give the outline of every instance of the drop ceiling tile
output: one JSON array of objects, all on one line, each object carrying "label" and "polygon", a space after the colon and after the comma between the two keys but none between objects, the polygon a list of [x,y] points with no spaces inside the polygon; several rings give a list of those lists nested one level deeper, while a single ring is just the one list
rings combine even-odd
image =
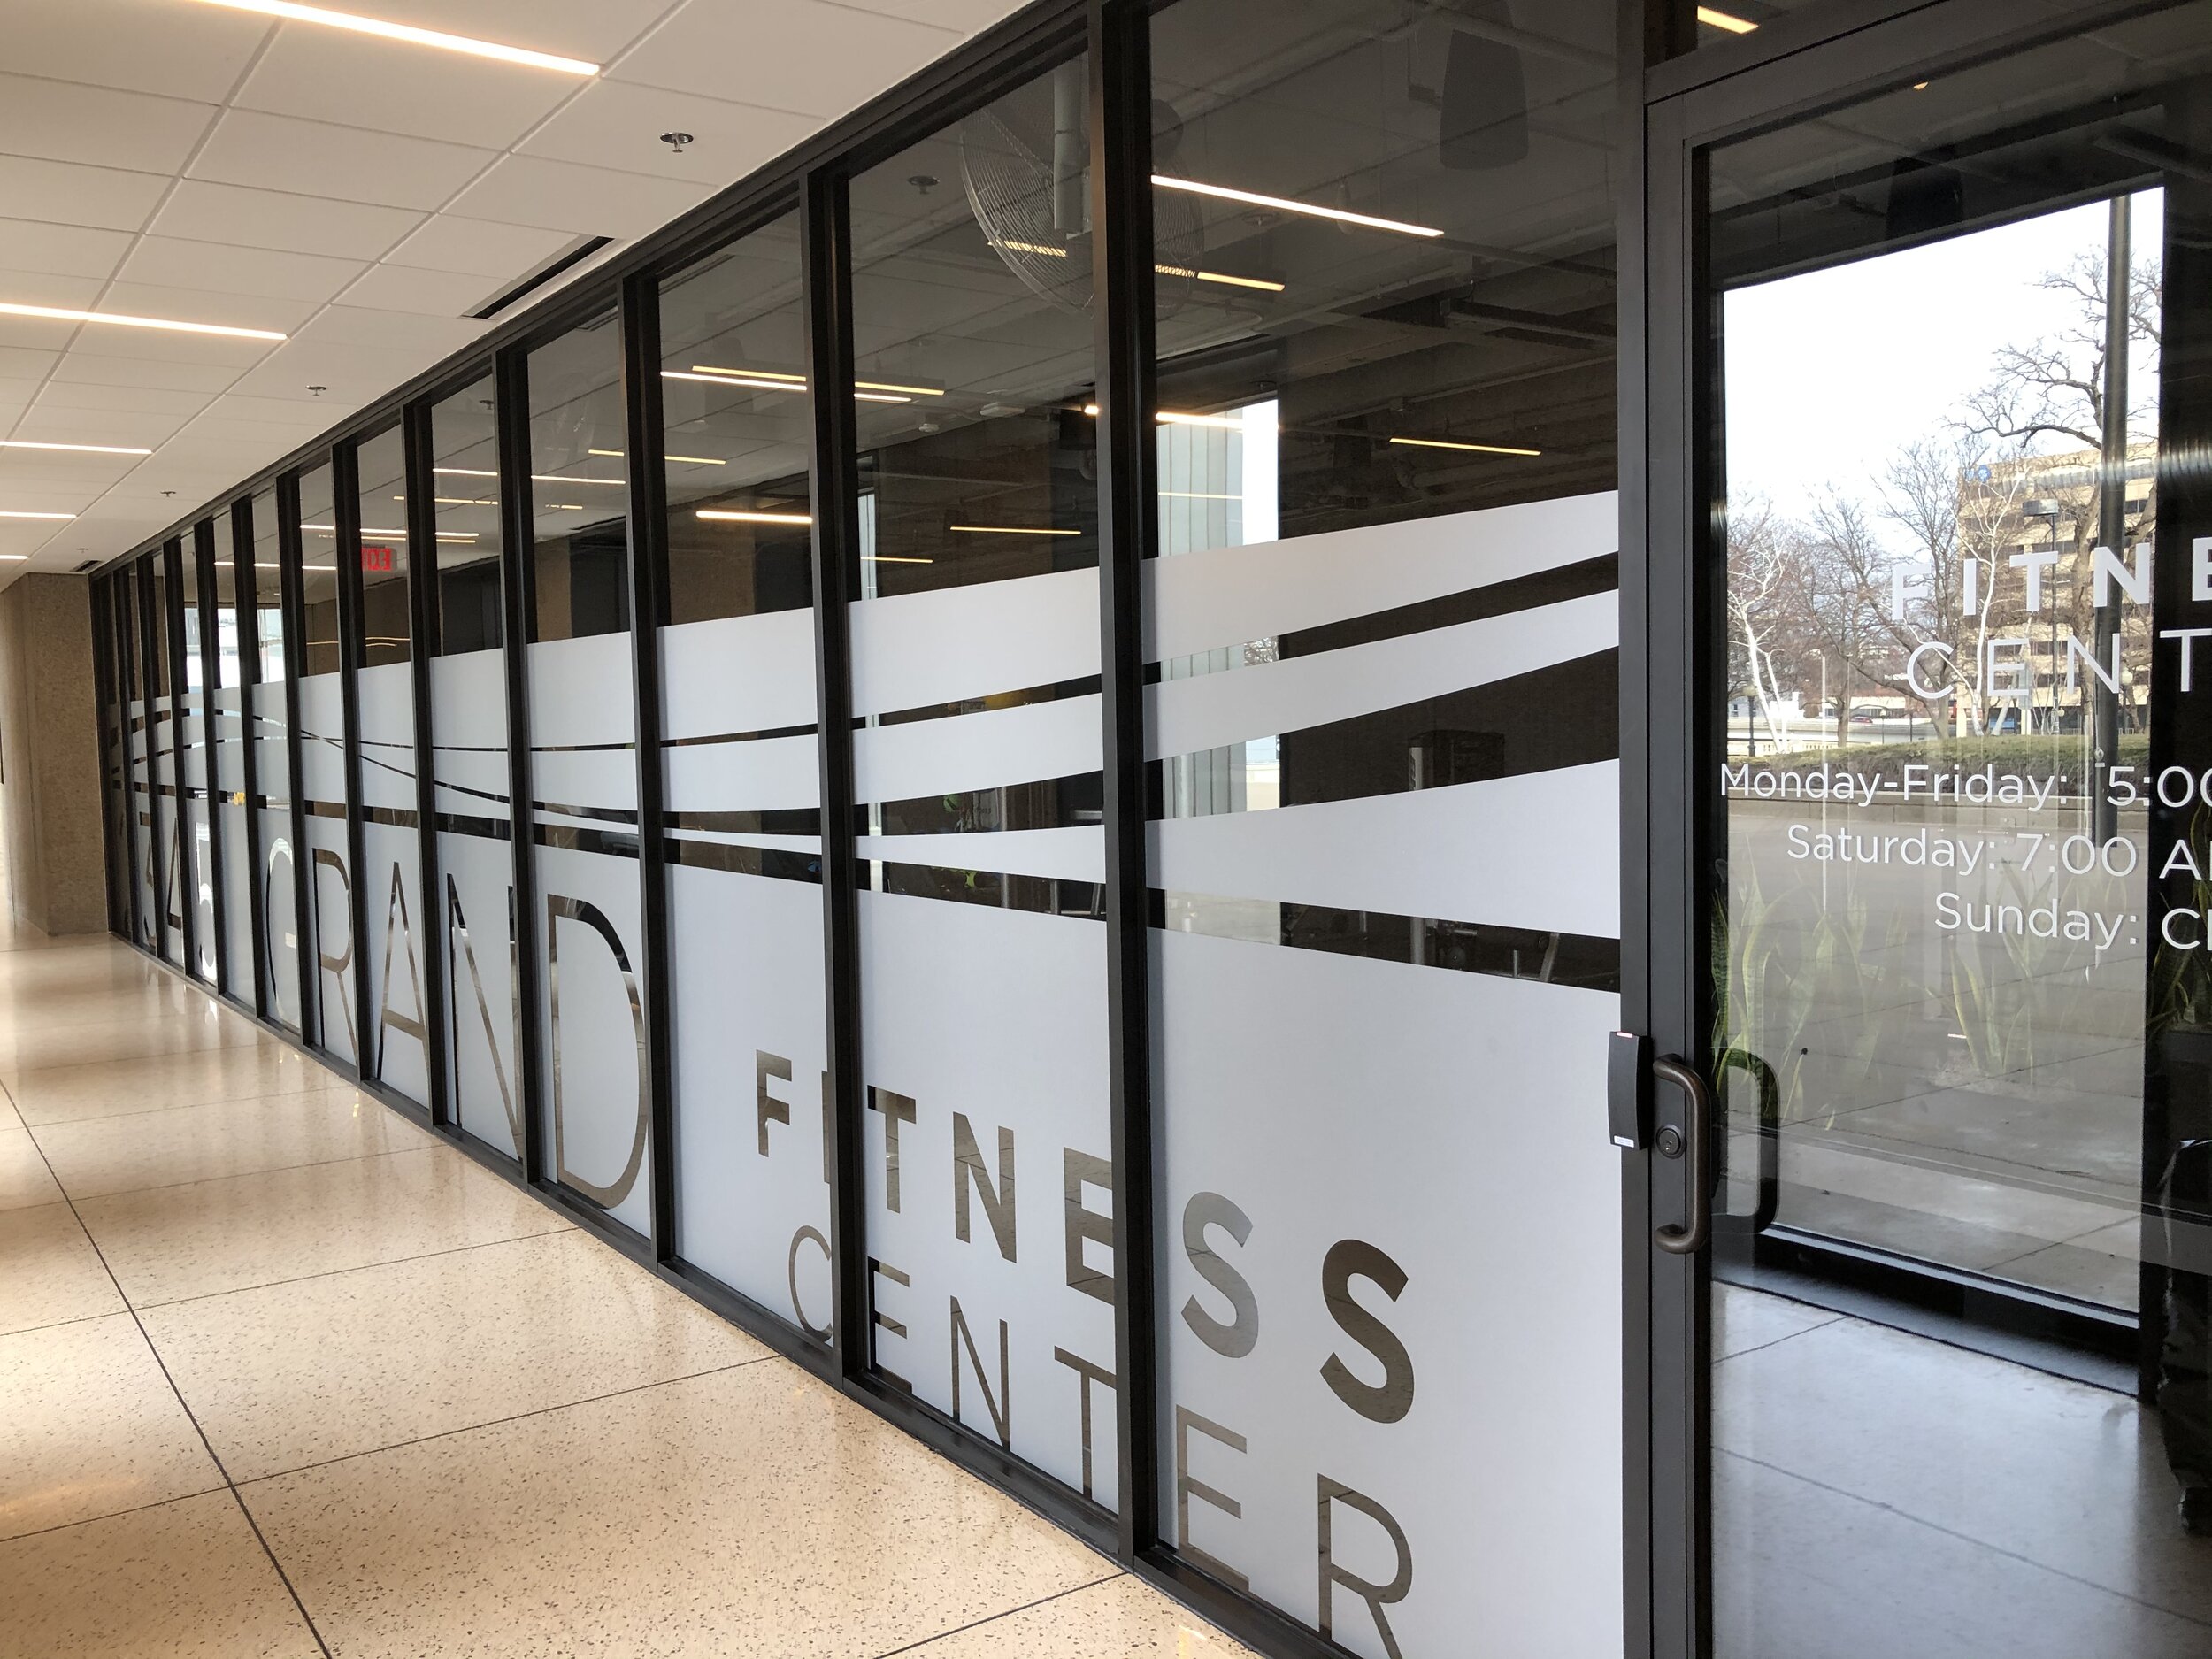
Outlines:
[{"label": "drop ceiling tile", "polygon": [[142,227],[172,181],[168,178],[109,168],[26,157],[0,156],[0,218],[50,221],[59,224],[135,231]]},{"label": "drop ceiling tile", "polygon": [[186,289],[213,289],[240,295],[321,303],[331,298],[365,268],[363,261],[158,236],[141,237],[116,274],[120,280]]},{"label": "drop ceiling tile", "polygon": [[429,316],[388,310],[371,310],[346,304],[327,307],[300,332],[298,338],[308,342],[409,352],[426,351],[442,356],[462,349],[488,330],[490,325],[473,319]]},{"label": "drop ceiling tile", "polygon": [[[588,88],[520,147],[522,152],[704,185],[710,192],[734,182],[807,137],[822,125],[818,118],[680,92],[603,80]],[[679,155],[661,141],[660,134],[687,131],[697,141]]]},{"label": "drop ceiling tile", "polygon": [[772,6],[692,4],[679,12],[611,68],[612,79],[826,117],[841,115],[947,51],[963,37],[953,30],[810,0],[779,0]]},{"label": "drop ceiling tile", "polygon": [[204,393],[142,387],[93,386],[73,383],[51,382],[38,396],[35,407],[40,410],[112,411],[189,418],[201,412],[209,399]]},{"label": "drop ceiling tile", "polygon": [[300,339],[291,342],[272,352],[268,359],[241,378],[234,389],[250,395],[312,401],[315,396],[305,388],[318,384],[326,388],[322,398],[341,414],[346,410],[372,401],[436,361],[438,352],[383,349]]},{"label": "drop ceiling tile", "polygon": [[219,289],[176,288],[118,281],[110,284],[93,310],[287,333],[300,326],[319,309],[314,302],[229,293]]},{"label": "drop ceiling tile", "polygon": [[150,228],[155,234],[365,260],[375,259],[423,220],[417,211],[191,180],[182,180]]},{"label": "drop ceiling tile", "polygon": [[188,171],[195,179],[396,207],[435,208],[443,204],[495,158],[495,151],[234,109],[226,113]]},{"label": "drop ceiling tile", "polygon": [[0,220],[0,245],[12,265],[22,270],[102,279],[111,274],[133,244],[129,232],[25,220]]},{"label": "drop ceiling tile", "polygon": [[304,426],[309,433],[334,423],[347,411],[331,404],[328,398],[306,401],[286,397],[269,397],[230,391],[211,401],[200,419],[227,419],[242,422],[294,427]]},{"label": "drop ceiling tile", "polygon": [[98,385],[142,386],[218,394],[237,377],[238,369],[229,365],[184,361],[165,361],[127,355],[129,342],[111,338],[100,343],[118,349],[111,351],[77,348],[62,355],[51,373],[57,381]]},{"label": "drop ceiling tile", "polygon": [[972,33],[1018,11],[1025,0],[839,0],[839,4],[864,11]]},{"label": "drop ceiling tile", "polygon": [[137,412],[79,411],[35,405],[27,411],[10,435],[17,438],[131,445],[157,449],[184,424],[184,418]]},{"label": "drop ceiling tile", "polygon": [[[452,34],[592,62],[606,63],[665,12],[674,9],[680,0],[629,0],[626,4],[610,5],[603,0],[380,0],[373,10],[378,17]],[[503,65],[511,74],[569,79],[558,73]]]},{"label": "drop ceiling tile", "polygon": [[575,234],[442,213],[432,217],[385,258],[391,265],[482,276],[495,280],[517,278],[549,259],[576,241]]},{"label": "drop ceiling tile", "polygon": [[0,73],[0,152],[171,175],[181,167],[218,113],[214,104]]},{"label": "drop ceiling tile", "polygon": [[9,346],[0,348],[0,385],[11,380],[28,380],[34,384],[42,381],[64,358],[58,349],[40,349]]},{"label": "drop ceiling tile", "polygon": [[273,26],[265,18],[169,0],[71,0],[65,4],[14,4],[7,8],[5,29],[7,66],[21,73],[217,103],[226,97]]},{"label": "drop ceiling tile", "polygon": [[480,275],[412,268],[388,263],[373,267],[341,296],[347,305],[395,311],[407,311],[447,318],[459,318],[481,306],[498,284]]},{"label": "drop ceiling tile", "polygon": [[[101,356],[127,356],[137,360],[210,365],[230,365],[233,374],[266,357],[275,342],[246,338],[88,324],[79,326],[74,343]],[[0,343],[34,343],[8,339],[6,326],[0,326]],[[68,325],[38,325],[50,329],[72,327]],[[0,319],[0,325],[23,320]]]},{"label": "drop ceiling tile", "polygon": [[595,234],[638,237],[670,220],[712,193],[713,185],[659,180],[570,163],[518,155],[503,158],[452,204],[453,211],[465,216]]},{"label": "drop ceiling tile", "polygon": [[[234,100],[240,108],[504,150],[585,83],[573,77],[326,28],[282,28]],[[452,32],[451,23],[433,26]]]},{"label": "drop ceiling tile", "polygon": [[[82,310],[91,309],[105,286],[97,279],[0,267],[0,302]],[[49,319],[44,325],[59,332],[74,326]]]},{"label": "drop ceiling tile", "polygon": [[0,380],[0,406],[19,411],[29,405],[43,385],[43,380],[28,379],[11,378]]}]

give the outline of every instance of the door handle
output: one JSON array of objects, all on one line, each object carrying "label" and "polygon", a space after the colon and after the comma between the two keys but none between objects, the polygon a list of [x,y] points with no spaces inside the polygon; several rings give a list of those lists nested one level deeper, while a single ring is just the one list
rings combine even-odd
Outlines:
[{"label": "door handle", "polygon": [[1704,1247],[1710,1231],[1711,1202],[1709,1154],[1712,1098],[1704,1080],[1696,1071],[1675,1056],[1663,1056],[1651,1062],[1653,1077],[1673,1084],[1684,1094],[1688,1107],[1686,1131],[1680,1136],[1681,1147],[1670,1153],[1667,1132],[1662,1131],[1658,1147],[1663,1156],[1686,1157],[1688,1214],[1682,1226],[1664,1225],[1655,1231],[1654,1241],[1661,1250],[1678,1256],[1691,1256]]}]

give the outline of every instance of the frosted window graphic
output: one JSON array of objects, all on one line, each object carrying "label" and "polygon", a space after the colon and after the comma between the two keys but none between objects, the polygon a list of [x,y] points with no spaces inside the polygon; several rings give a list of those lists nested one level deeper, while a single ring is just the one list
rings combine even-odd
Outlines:
[{"label": "frosted window graphic", "polygon": [[[257,1006],[259,969],[253,950],[250,898],[254,886],[251,848],[248,838],[249,815],[253,809],[246,793],[246,750],[250,737],[245,677],[250,666],[242,657],[242,641],[250,649],[253,605],[250,589],[242,608],[239,602],[233,523],[228,515],[219,515],[214,522],[216,656],[217,683],[210,695],[214,734],[213,751],[221,826],[223,913],[218,924],[225,932],[229,990],[250,1007]],[[242,610],[247,630],[241,634]]]},{"label": "frosted window graphic", "polygon": [[355,987],[357,953],[352,928],[351,893],[356,873],[351,867],[345,831],[344,717],[341,680],[337,582],[338,539],[330,469],[323,465],[300,478],[300,533],[304,627],[298,683],[301,767],[300,787],[305,810],[311,965],[319,1040],[326,1051],[349,1064],[360,1053]]},{"label": "frosted window graphic", "polygon": [[863,1126],[874,1364],[924,1400],[1103,1505],[1115,1503],[1113,1299],[1106,1239],[1113,1202],[1105,1048],[1094,416],[1083,196],[1084,65],[1079,59],[1030,82],[854,181],[855,316],[864,544],[851,619],[856,793],[862,808],[860,927],[865,1107]]},{"label": "frosted window graphic", "polygon": [[787,218],[669,280],[661,292],[671,624],[662,629],[664,766],[678,1174],[678,1248],[683,1258],[822,1340],[830,1338],[829,1194],[823,1083],[826,1051],[808,451],[810,414],[795,223]]},{"label": "frosted window graphic", "polygon": [[275,496],[267,492],[252,498],[255,637],[248,648],[258,653],[258,677],[251,693],[257,795],[251,809],[259,814],[261,867],[255,876],[263,895],[265,922],[264,945],[269,1013],[289,1029],[300,1029],[299,966],[302,936],[296,877],[297,851],[291,814],[293,783],[288,746],[291,713],[286,679],[285,638],[280,600],[280,539]]},{"label": "frosted window graphic", "polygon": [[541,987],[540,1024],[549,1167],[557,1179],[641,1233],[649,1230],[648,1108],[640,986],[641,926],[637,850],[634,708],[631,664],[626,442],[618,332],[611,314],[539,349],[529,358],[533,632],[527,649]]},{"label": "frosted window graphic", "polygon": [[1611,7],[1581,3],[1482,12],[1331,0],[1286,12],[1240,0],[1180,0],[1152,19],[1159,555],[1144,570],[1147,750],[1156,780],[1149,835],[1159,1274],[1161,1529],[1185,1561],[1369,1659],[1463,1654],[1607,1659],[1619,1652],[1619,1171],[1605,1140],[1601,1052],[1617,1016],[1619,919]]}]

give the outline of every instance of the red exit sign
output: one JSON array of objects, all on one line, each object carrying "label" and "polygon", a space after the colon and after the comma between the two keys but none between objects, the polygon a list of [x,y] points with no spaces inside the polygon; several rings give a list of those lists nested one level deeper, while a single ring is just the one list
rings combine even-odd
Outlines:
[{"label": "red exit sign", "polygon": [[393,572],[396,569],[395,549],[389,546],[365,543],[362,548],[362,570],[365,572]]}]

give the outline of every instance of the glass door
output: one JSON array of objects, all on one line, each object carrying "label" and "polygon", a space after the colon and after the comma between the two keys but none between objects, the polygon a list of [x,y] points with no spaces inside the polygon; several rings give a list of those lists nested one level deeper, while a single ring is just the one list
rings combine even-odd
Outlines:
[{"label": "glass door", "polygon": [[1655,872],[1652,980],[1655,1027],[1698,1072],[1660,1092],[1654,1168],[1655,1508],[1655,1591],[1656,1651],[1755,1659],[1877,1655],[2212,1655],[2212,499],[2203,465],[2212,403],[2203,370],[2212,289],[2212,5],[2187,4],[2065,29],[2012,8],[1953,3],[1654,107],[1655,296],[1679,306],[1655,333],[1654,388],[1686,398],[1689,453],[1654,454],[1652,592],[1678,581],[1689,607],[1654,605],[1653,668],[1677,660],[1686,733],[1654,741],[1653,800],[1680,793],[1677,872]]}]

